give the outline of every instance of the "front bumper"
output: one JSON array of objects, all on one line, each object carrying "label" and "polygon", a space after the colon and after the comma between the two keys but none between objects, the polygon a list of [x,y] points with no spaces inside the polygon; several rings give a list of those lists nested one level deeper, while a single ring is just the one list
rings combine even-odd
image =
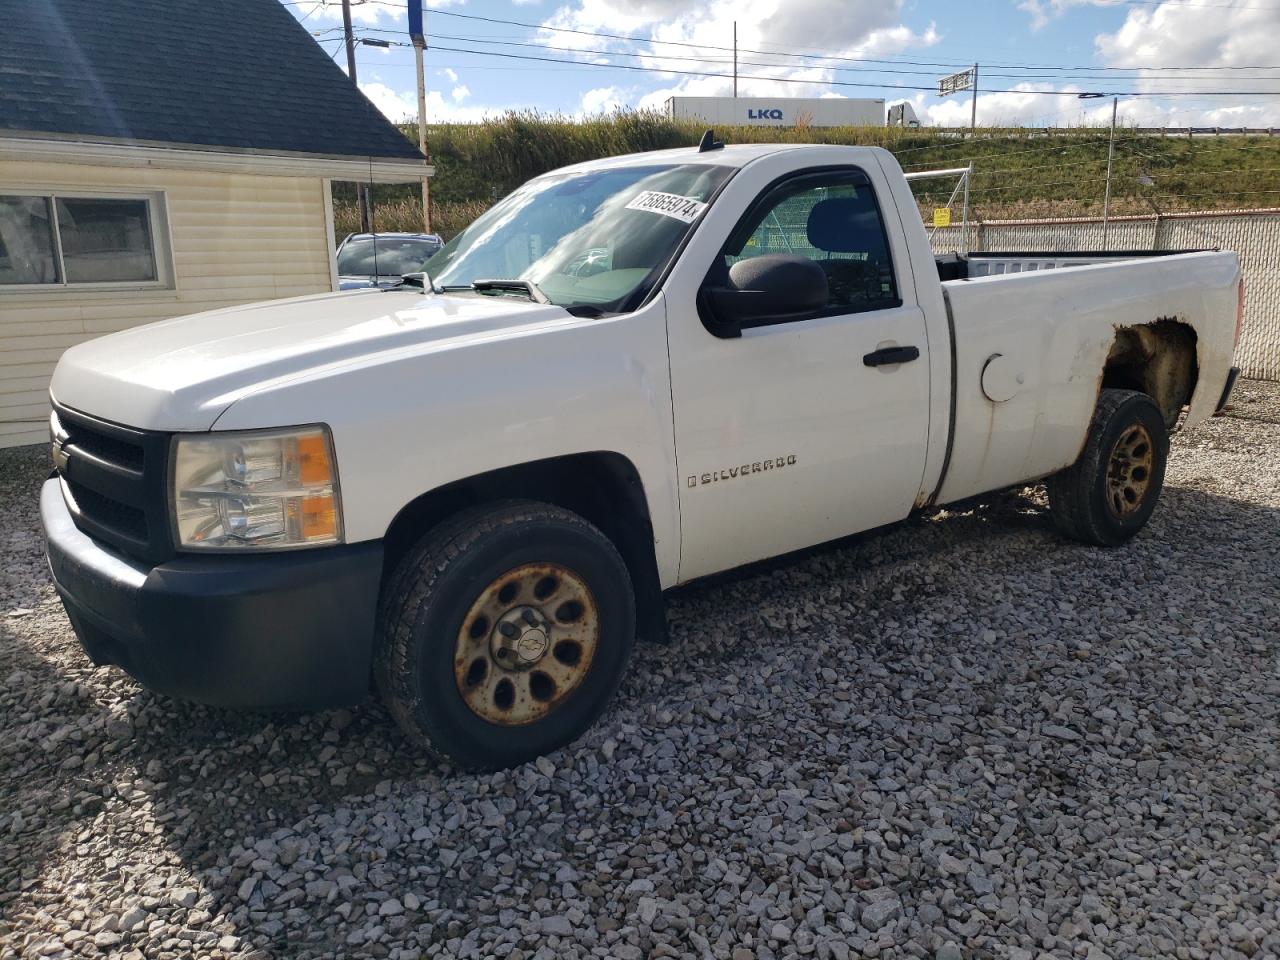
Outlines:
[{"label": "front bumper", "polygon": [[368,692],[383,549],[379,542],[271,554],[182,556],[153,567],[117,553],[84,534],[75,525],[56,477],[43,484],[40,506],[52,578],[80,642],[94,663],[119,665],[149,689],[212,705],[254,708],[318,708],[353,704]]}]

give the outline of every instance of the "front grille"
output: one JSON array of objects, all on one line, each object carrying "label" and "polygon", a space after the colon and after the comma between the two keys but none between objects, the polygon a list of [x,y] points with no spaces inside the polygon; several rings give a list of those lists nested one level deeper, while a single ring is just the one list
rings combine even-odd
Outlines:
[{"label": "front grille", "polygon": [[52,426],[55,464],[63,485],[63,492],[77,526],[87,534],[139,559],[160,563],[173,555],[166,501],[169,434],[123,427],[55,404]]},{"label": "front grille", "polygon": [[85,429],[78,426],[72,426],[72,435],[74,444],[88,454],[102,461],[118,465],[128,470],[141,473],[144,467],[144,456],[142,448],[131,443]]},{"label": "front grille", "polygon": [[67,488],[80,514],[94,520],[99,524],[121,532],[131,539],[141,542],[147,542],[149,532],[145,513],[141,510],[107,498],[80,484],[68,480]]}]

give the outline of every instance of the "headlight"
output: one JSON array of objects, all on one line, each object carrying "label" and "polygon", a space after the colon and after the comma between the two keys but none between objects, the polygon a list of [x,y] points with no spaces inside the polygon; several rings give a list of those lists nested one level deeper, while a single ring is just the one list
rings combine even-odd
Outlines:
[{"label": "headlight", "polygon": [[322,426],[253,432],[178,436],[175,457],[173,501],[178,544],[182,548],[226,549],[231,548],[274,549],[339,543],[342,538],[342,518],[333,450],[328,428]]}]

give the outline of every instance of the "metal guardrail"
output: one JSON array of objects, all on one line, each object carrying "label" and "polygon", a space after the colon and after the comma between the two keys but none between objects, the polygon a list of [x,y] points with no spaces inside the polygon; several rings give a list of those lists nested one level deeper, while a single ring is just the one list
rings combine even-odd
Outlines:
[{"label": "metal guardrail", "polygon": [[[1124,126],[1119,129],[1126,133],[1148,136],[1175,137],[1229,136],[1264,136],[1271,137],[1280,135],[1280,128],[1276,127],[1259,128],[1239,127],[1134,127]],[[1090,130],[1095,128],[1067,127],[1019,127],[1009,129],[1017,131],[1019,135],[1064,136],[1078,136],[1084,128]],[[921,129],[967,137],[972,136],[973,132],[969,127],[955,128],[931,127]],[[1106,130],[1105,126],[1098,129]]]}]

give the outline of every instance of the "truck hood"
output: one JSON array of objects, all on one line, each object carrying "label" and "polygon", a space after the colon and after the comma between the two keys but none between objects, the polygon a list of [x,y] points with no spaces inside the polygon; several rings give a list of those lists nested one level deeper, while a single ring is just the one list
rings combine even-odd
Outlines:
[{"label": "truck hood", "polygon": [[532,303],[514,298],[424,294],[413,290],[373,290],[326,294],[222,309],[133,328],[72,347],[63,354],[52,378],[51,393],[57,402],[100,418],[140,429],[206,431],[235,400],[263,387],[336,365],[375,362],[378,356],[450,341],[486,339],[498,331],[580,321],[558,306]]}]

